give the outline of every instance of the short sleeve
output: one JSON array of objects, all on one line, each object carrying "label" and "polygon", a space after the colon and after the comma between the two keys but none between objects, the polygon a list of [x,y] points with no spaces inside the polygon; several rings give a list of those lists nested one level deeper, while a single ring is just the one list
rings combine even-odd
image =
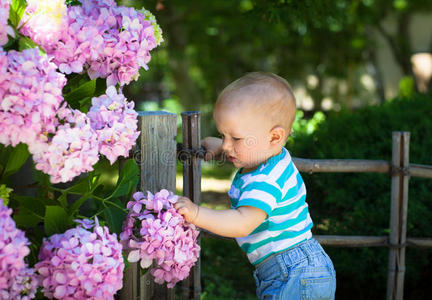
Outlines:
[{"label": "short sleeve", "polygon": [[264,211],[269,217],[273,209],[276,208],[277,204],[281,199],[282,193],[280,189],[277,184],[271,181],[253,181],[242,188],[242,191],[237,204],[237,207],[242,206],[251,206],[256,207]]}]

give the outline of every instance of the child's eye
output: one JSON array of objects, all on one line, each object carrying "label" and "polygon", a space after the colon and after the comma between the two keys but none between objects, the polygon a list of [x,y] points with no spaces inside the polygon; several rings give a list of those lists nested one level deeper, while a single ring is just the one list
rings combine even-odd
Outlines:
[{"label": "child's eye", "polygon": [[239,141],[243,138],[234,137],[233,136],[233,140],[235,141]]}]

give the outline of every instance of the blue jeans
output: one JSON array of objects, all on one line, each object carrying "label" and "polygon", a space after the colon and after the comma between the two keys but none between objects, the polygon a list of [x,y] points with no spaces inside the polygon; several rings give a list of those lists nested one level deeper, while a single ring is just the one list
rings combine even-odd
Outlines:
[{"label": "blue jeans", "polygon": [[317,241],[313,237],[289,249],[271,256],[259,264],[254,272],[254,276],[257,287],[257,295],[259,299],[271,300],[324,299],[334,299],[336,287],[336,274],[331,260]]}]

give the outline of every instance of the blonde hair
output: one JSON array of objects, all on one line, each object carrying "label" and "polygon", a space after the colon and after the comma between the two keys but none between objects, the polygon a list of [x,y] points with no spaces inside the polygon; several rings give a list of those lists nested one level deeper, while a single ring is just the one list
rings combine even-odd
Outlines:
[{"label": "blonde hair", "polygon": [[[296,102],[295,97],[288,82],[281,77],[272,73],[260,72],[252,72],[245,75],[228,85],[220,94],[217,100],[216,107],[220,105],[240,105],[245,104],[251,107],[257,108],[277,126],[284,128],[288,136],[295,118],[296,108]],[[246,95],[249,97],[244,97]]]}]

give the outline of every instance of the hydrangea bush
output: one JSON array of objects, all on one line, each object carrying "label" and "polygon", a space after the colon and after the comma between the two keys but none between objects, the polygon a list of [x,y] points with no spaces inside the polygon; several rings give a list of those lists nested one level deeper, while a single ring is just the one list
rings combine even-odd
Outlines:
[{"label": "hydrangea bush", "polygon": [[[73,1],[53,0],[4,0],[0,5],[0,195],[14,208],[15,214],[0,201],[0,299],[29,299],[34,298],[38,284],[45,297],[61,299],[111,299],[122,286],[123,269],[122,246],[113,232],[119,233],[123,219],[130,208],[125,224],[133,223],[121,234],[128,248],[130,261],[141,259],[141,266],[148,267],[149,261],[155,260],[158,265],[151,271],[157,282],[167,282],[170,287],[187,276],[199,253],[199,246],[195,243],[198,232],[192,225],[188,225],[172,206],[177,197],[165,190],[145,198],[136,193],[134,201],[125,208],[120,197],[130,198],[137,185],[139,168],[133,159],[124,161],[115,186],[108,186],[100,180],[105,158],[112,165],[121,157],[128,157],[137,137],[137,114],[132,103],[120,92],[123,86],[138,78],[140,68],[147,69],[151,56],[149,52],[162,42],[161,30],[151,12],[117,5],[114,0],[89,0]],[[34,167],[31,186],[8,186],[15,181],[9,178],[20,170],[30,156]],[[99,216],[104,227],[87,220],[88,216]],[[19,228],[28,229],[30,244]],[[31,196],[18,193],[30,187]],[[78,226],[71,221],[77,218],[81,219]],[[133,229],[136,222],[141,224],[139,229]]]},{"label": "hydrangea bush", "polygon": [[30,253],[28,240],[25,236],[24,232],[16,228],[16,225],[11,216],[12,210],[7,207],[3,204],[3,199],[0,198],[0,299],[8,300],[11,299],[32,299],[35,295],[37,286],[37,282],[33,275],[33,270],[28,267],[24,259]]},{"label": "hydrangea bush", "polygon": [[122,286],[122,282],[124,265],[122,253],[122,246],[118,241],[116,234],[110,234],[108,227],[99,225],[97,218],[95,224],[89,220],[79,221],[80,225],[61,234],[55,234],[44,240],[39,255],[39,261],[35,266],[45,296],[51,299],[54,297],[58,299],[114,299],[114,295]]},{"label": "hydrangea bush", "polygon": [[[117,6],[114,0],[81,0],[82,6],[72,6],[65,10],[60,1],[39,1],[31,0],[22,20],[22,33],[28,36],[37,43],[51,56],[61,72],[66,74],[79,73],[86,70],[91,79],[98,78],[107,78],[107,85],[113,85],[118,84],[122,85],[129,84],[131,80],[138,79],[140,67],[147,69],[147,64],[150,60],[150,51],[162,41],[155,37],[155,23],[152,24],[151,14],[146,11],[141,12],[129,7]],[[48,5],[47,2],[55,2],[55,16],[50,18],[47,13],[39,13],[49,11],[43,8]]]},{"label": "hydrangea bush", "polygon": [[[82,0],[79,5],[67,7],[63,0],[28,0],[20,20],[15,22],[17,32],[30,38],[35,43],[31,43],[22,36],[18,36],[15,44],[22,48],[5,52],[0,46],[0,95],[2,99],[0,106],[0,130],[7,134],[0,136],[0,144],[15,146],[20,143],[27,144],[38,169],[50,175],[53,183],[68,182],[81,173],[90,171],[99,158],[99,153],[105,155],[112,165],[120,155],[127,157],[138,135],[137,128],[137,115],[133,108],[133,103],[128,101],[114,86],[127,84],[132,80],[138,78],[140,68],[146,68],[150,58],[150,51],[162,42],[161,31],[152,14],[146,10],[139,11],[129,7],[119,6],[112,0]],[[98,78],[106,79],[106,93],[89,88],[89,84],[77,85],[74,99],[74,82],[69,83],[63,74],[80,73],[86,72],[92,81]],[[1,30],[0,45],[7,44],[8,36],[14,36],[14,31],[8,23],[10,1],[5,1],[0,8],[0,24]],[[67,104],[72,104],[82,112],[87,112],[85,99],[91,99],[92,105],[88,117],[93,120],[89,129],[86,124],[90,121],[77,111],[71,110]],[[96,155],[92,150],[95,138],[98,142]],[[59,116],[58,110],[63,103],[62,112],[69,117]],[[41,55],[38,48],[24,49],[38,46],[47,54]],[[65,139],[70,133],[75,140]],[[70,91],[68,95],[62,95],[65,90]],[[20,14],[18,9],[13,15]]]},{"label": "hydrangea bush", "polygon": [[173,205],[177,200],[178,197],[171,192],[164,189],[154,195],[148,191],[147,197],[141,192],[134,193],[133,200],[128,202],[127,207],[129,211],[123,226],[123,231],[120,235],[121,240],[125,243],[126,247],[129,251],[128,258],[129,262],[139,262],[142,269],[149,268],[155,260],[156,266],[150,270],[155,279],[155,282],[161,284],[166,282],[169,288],[173,288],[177,282],[186,278],[189,274],[191,268],[195,263],[199,255],[200,247],[196,242],[199,232],[193,224],[186,223],[184,219],[175,209]]}]

